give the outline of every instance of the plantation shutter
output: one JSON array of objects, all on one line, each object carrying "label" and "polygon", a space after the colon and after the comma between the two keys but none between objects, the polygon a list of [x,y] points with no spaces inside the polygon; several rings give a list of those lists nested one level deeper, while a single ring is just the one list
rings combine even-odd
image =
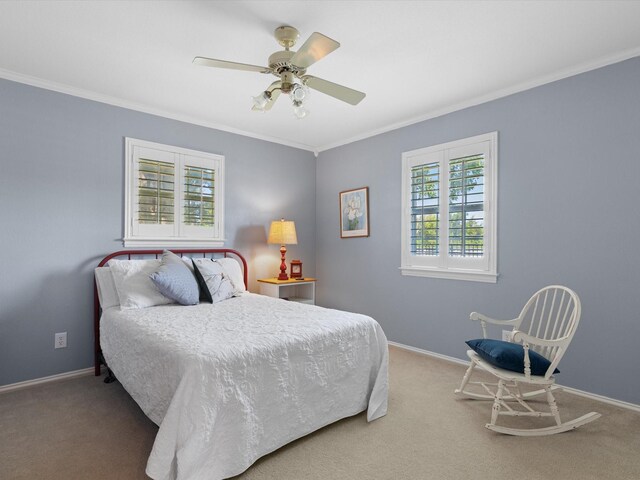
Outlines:
[{"label": "plantation shutter", "polygon": [[448,255],[464,257],[483,257],[484,251],[484,154],[478,154],[449,160],[449,242]]},{"label": "plantation shutter", "polygon": [[177,235],[176,209],[178,185],[177,180],[177,157],[174,153],[162,150],[142,147],[134,147],[132,194],[133,213],[131,221],[134,233],[141,237],[155,237],[160,236],[169,237]]},{"label": "plantation shutter", "polygon": [[182,234],[192,238],[219,237],[218,211],[220,207],[221,197],[219,189],[218,172],[212,165],[211,159],[203,158],[193,155],[181,155],[181,175],[182,173],[180,216]]},{"label": "plantation shutter", "polygon": [[489,163],[491,148],[489,140],[447,149],[445,155],[446,160],[447,208],[446,259],[447,267],[478,270],[489,270],[490,240],[486,233],[490,230],[489,225],[492,220],[488,207],[487,191],[488,193]]},{"label": "plantation shutter", "polygon": [[215,189],[215,173],[213,169],[208,168],[196,167],[187,165],[184,169],[184,177],[183,198],[184,202],[183,211],[183,223],[187,225],[213,226],[215,219],[215,201],[214,197]]},{"label": "plantation shutter", "polygon": [[140,159],[138,163],[137,177],[138,201],[137,207],[138,217],[138,222],[142,224],[174,224],[175,192],[175,164],[148,159]]},{"label": "plantation shutter", "polygon": [[410,238],[411,254],[416,255],[438,255],[440,246],[439,241],[440,197],[440,164],[435,162],[413,166],[411,170],[411,193]]}]

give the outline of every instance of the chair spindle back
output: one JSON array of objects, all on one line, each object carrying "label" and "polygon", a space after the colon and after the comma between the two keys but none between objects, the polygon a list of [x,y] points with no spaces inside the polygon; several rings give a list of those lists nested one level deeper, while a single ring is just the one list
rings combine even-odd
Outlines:
[{"label": "chair spindle back", "polygon": [[571,340],[575,332],[580,319],[581,311],[581,306],[579,298],[575,292],[564,286],[553,285],[544,288],[535,293],[524,307],[520,315],[521,321],[518,330],[538,338],[546,340],[567,340],[562,345],[554,346],[530,346],[533,350],[557,364],[559,360],[558,355],[562,356],[565,347]]}]

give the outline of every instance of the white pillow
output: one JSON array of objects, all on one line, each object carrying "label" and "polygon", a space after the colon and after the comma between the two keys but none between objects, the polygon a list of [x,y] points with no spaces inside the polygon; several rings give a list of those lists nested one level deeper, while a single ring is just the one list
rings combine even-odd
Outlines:
[{"label": "white pillow", "polygon": [[[239,261],[234,258],[225,257],[223,258],[212,259],[200,257],[197,257],[193,259],[199,266],[203,261],[207,262],[212,261],[218,263],[222,268],[231,282],[234,288],[234,297],[241,293],[247,291],[244,281],[243,271]],[[182,259],[192,272],[194,272],[193,268],[192,258],[190,257],[183,256]]]},{"label": "white pillow", "polygon": [[160,293],[149,276],[157,270],[161,264],[160,259],[142,260],[119,260],[113,259],[108,262],[114,281],[120,303],[121,309],[143,308],[158,305],[169,304],[174,302]]},{"label": "white pillow", "polygon": [[118,296],[114,281],[113,276],[109,267],[99,267],[95,269],[95,277],[100,305],[103,310],[111,307],[120,305]]},{"label": "white pillow", "polygon": [[220,264],[208,258],[203,258],[199,259],[193,259],[197,269],[196,277],[205,300],[214,303],[230,298],[234,295],[235,289],[228,275]]},{"label": "white pillow", "polygon": [[240,264],[237,260],[233,258],[226,257],[217,259],[215,261],[220,264],[223,269],[230,279],[234,287],[234,296],[242,292],[246,291],[246,287],[244,283],[244,278],[242,270]]},{"label": "white pillow", "polygon": [[[181,258],[182,260],[188,267],[193,274],[194,270],[194,269],[191,257],[183,256]],[[196,257],[198,258],[193,258],[193,260],[197,260],[196,261],[204,259],[201,257]]]}]

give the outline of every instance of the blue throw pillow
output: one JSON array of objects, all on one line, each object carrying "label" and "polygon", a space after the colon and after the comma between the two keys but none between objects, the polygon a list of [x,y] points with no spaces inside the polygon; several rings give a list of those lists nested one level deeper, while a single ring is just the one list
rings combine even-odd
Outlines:
[{"label": "blue throw pillow", "polygon": [[194,275],[182,260],[176,255],[168,251],[164,251],[162,258],[162,263],[158,270],[149,276],[162,295],[182,305],[194,305],[199,303],[199,291],[198,284]]},{"label": "blue throw pillow", "polygon": [[[524,373],[524,349],[521,344],[489,339],[473,339],[465,342],[472,349],[484,360],[496,367],[520,373]],[[544,375],[552,362],[547,359],[533,350],[529,350],[529,356],[532,375]],[[560,373],[557,367],[553,373]]]}]

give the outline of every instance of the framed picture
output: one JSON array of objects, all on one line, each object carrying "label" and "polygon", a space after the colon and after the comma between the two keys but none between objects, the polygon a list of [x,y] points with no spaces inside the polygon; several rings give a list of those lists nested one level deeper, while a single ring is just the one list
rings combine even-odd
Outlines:
[{"label": "framed picture", "polygon": [[339,193],[340,213],[340,238],[369,237],[369,216],[368,193],[368,187],[344,191]]}]

